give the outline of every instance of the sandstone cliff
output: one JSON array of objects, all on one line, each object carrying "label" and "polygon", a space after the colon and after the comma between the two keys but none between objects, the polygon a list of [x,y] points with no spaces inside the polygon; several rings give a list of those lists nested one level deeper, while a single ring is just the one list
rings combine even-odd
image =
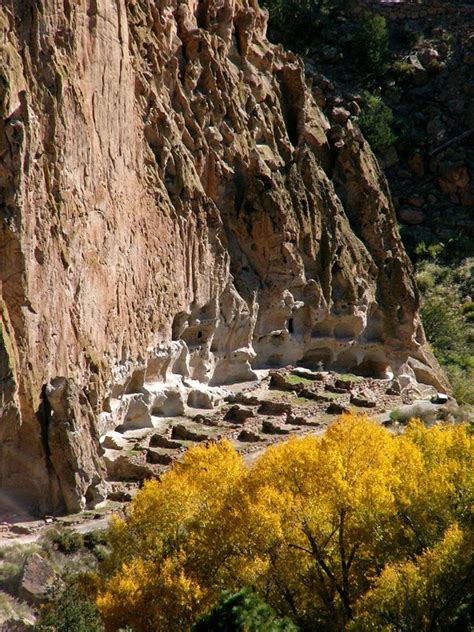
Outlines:
[{"label": "sandstone cliff", "polygon": [[363,137],[350,125],[332,127],[314,101],[298,57],[266,42],[266,15],[253,0],[5,0],[0,7],[0,260],[2,336],[0,340],[0,486],[4,505],[22,503],[38,511],[77,510],[107,494],[98,438],[104,431],[154,415],[178,414],[186,404],[199,407],[220,396],[219,385],[252,378],[254,368],[290,364],[317,364],[374,375],[405,373],[441,388],[435,361],[427,351],[418,313],[419,300],[409,262],[401,244],[386,183]]}]

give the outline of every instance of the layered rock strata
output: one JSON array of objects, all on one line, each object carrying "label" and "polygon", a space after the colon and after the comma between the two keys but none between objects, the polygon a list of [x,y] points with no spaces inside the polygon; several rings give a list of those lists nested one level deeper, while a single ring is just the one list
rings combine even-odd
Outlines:
[{"label": "layered rock strata", "polygon": [[300,59],[265,40],[267,14],[252,0],[42,0],[6,0],[0,7],[0,259],[2,337],[0,341],[0,484],[3,505],[12,509],[22,504],[36,511],[78,510],[106,496],[99,435],[118,426],[146,425],[148,418],[178,414],[184,406],[207,407],[222,395],[220,385],[253,378],[255,368],[291,364],[318,365],[378,376],[403,373],[443,388],[436,364],[427,350],[418,314],[419,299],[409,263],[400,241],[386,183],[368,147],[356,128],[331,126],[310,95]]}]

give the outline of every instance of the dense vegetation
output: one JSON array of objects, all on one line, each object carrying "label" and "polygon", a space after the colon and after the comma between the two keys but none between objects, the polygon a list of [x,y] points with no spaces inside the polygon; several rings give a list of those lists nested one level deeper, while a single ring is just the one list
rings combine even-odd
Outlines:
[{"label": "dense vegetation", "polygon": [[[193,449],[159,481],[149,481],[133,502],[127,519],[115,521],[111,529],[112,553],[92,582],[106,631],[130,626],[134,631],[187,630],[201,617],[197,630],[206,629],[205,621],[228,620],[233,607],[243,607],[242,589],[249,586],[266,604],[253,604],[247,591],[247,608],[268,621],[268,630],[293,630],[286,618],[301,630],[460,630],[471,621],[470,598],[473,588],[473,536],[472,522],[474,438],[464,426],[435,427],[429,430],[414,421],[403,435],[395,436],[362,416],[346,415],[333,425],[324,436],[295,439],[267,451],[250,470],[228,443]],[[235,595],[219,597],[225,589]]]}]

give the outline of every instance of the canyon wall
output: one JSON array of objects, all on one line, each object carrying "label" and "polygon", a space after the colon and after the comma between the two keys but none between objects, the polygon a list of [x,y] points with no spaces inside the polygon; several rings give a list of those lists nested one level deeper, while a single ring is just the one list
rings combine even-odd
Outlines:
[{"label": "canyon wall", "polygon": [[257,368],[290,364],[317,365],[378,376],[405,373],[442,390],[444,383],[427,348],[418,314],[419,298],[408,259],[401,244],[386,182],[367,144],[351,120],[332,126],[315,103],[300,58],[266,41],[266,13],[252,0],[5,0],[0,7],[0,315],[0,493],[3,508],[28,507],[35,512],[78,510],[107,496],[99,435],[142,414],[178,414],[185,405],[206,405],[223,384],[252,379]]}]

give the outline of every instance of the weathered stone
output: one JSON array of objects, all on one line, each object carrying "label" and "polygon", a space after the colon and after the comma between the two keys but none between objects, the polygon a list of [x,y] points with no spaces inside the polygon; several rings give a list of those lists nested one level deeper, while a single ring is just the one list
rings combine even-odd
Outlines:
[{"label": "weathered stone", "polygon": [[292,414],[287,416],[286,423],[291,425],[302,426],[307,425],[307,421],[305,417],[300,416],[296,416]]},{"label": "weathered stone", "polygon": [[327,407],[326,412],[329,414],[341,414],[349,412],[349,408],[341,404],[335,402],[331,402],[331,404]]},{"label": "weathered stone", "polygon": [[171,439],[185,440],[199,442],[205,441],[209,439],[209,436],[206,434],[196,432],[188,428],[182,424],[178,424],[173,426],[171,434]]},{"label": "weathered stone", "polygon": [[418,57],[420,61],[424,68],[429,68],[433,61],[438,60],[439,56],[438,51],[433,48],[424,48],[422,51],[418,52]]},{"label": "weathered stone", "polygon": [[335,382],[335,387],[339,390],[335,392],[347,391],[350,391],[355,386],[356,382],[355,380],[349,379],[337,379]]},{"label": "weathered stone", "polygon": [[282,390],[290,391],[295,390],[295,386],[287,381],[286,376],[276,371],[270,372],[270,386],[277,389]]},{"label": "weathered stone", "polygon": [[350,117],[350,112],[344,108],[340,107],[335,107],[330,111],[329,116],[332,121],[337,124],[343,125],[347,122]]},{"label": "weathered stone", "polygon": [[84,394],[71,379],[64,378],[55,378],[44,388],[47,401],[43,405],[43,412],[47,443],[49,448],[49,458],[57,477],[65,508],[70,512],[76,512],[84,509],[87,505],[93,506],[106,498],[107,486],[105,479],[105,469],[101,460],[102,450],[100,445],[94,416],[89,403]]},{"label": "weathered stone", "polygon": [[266,434],[271,434],[284,435],[289,434],[290,431],[286,428],[283,427],[268,420],[264,420],[262,423],[262,432]]},{"label": "weathered stone", "polygon": [[311,380],[320,380],[324,378],[322,374],[303,367],[297,367],[291,370],[291,374],[300,377]]},{"label": "weathered stone", "polygon": [[121,454],[112,459],[106,452],[104,459],[107,469],[107,473],[110,480],[117,481],[143,481],[156,475],[154,471],[148,464],[137,459],[136,455],[130,454]]},{"label": "weathered stone", "polygon": [[257,442],[262,441],[262,438],[256,433],[250,430],[246,429],[245,429],[240,432],[240,433],[238,437],[238,440],[244,442]]},{"label": "weathered stone", "polygon": [[360,407],[371,408],[375,408],[377,404],[376,401],[372,395],[363,394],[359,393],[360,394],[353,394],[350,398],[350,402],[356,406]]},{"label": "weathered stone", "polygon": [[[349,390],[346,386],[346,385],[345,381],[339,381],[339,383],[333,384],[326,384],[325,386],[325,390],[332,393],[342,394],[346,393]],[[342,385],[341,382],[345,382]]]},{"label": "weathered stone", "polygon": [[389,395],[397,396],[401,394],[402,390],[400,382],[397,378],[394,378],[390,383],[387,389],[386,390],[386,394]]},{"label": "weathered stone", "polygon": [[314,399],[318,402],[333,402],[334,400],[334,395],[333,395],[328,392],[329,393],[316,393]]},{"label": "weathered stone", "polygon": [[110,432],[101,439],[101,444],[102,448],[106,449],[121,450],[130,443],[125,439],[121,433],[115,432]]},{"label": "weathered stone", "polygon": [[233,405],[227,412],[224,417],[224,420],[228,421],[232,421],[238,423],[244,423],[248,419],[254,418],[256,416],[254,410],[238,405]]},{"label": "weathered stone", "polygon": [[173,461],[173,455],[165,452],[162,452],[156,449],[150,449],[147,451],[146,458],[147,462],[154,464],[166,465],[170,465]]},{"label": "weathered stone", "polygon": [[150,437],[149,443],[149,447],[154,448],[178,449],[182,447],[182,444],[176,441],[173,441],[162,435],[158,434],[155,434]]},{"label": "weathered stone", "polygon": [[19,598],[33,605],[38,605],[47,600],[48,593],[56,578],[56,573],[51,563],[37,553],[33,553],[26,560],[20,585],[19,592]]},{"label": "weathered stone", "polygon": [[258,414],[271,416],[276,415],[276,416],[283,415],[287,415],[291,414],[292,410],[291,405],[287,403],[268,400],[264,400],[261,404],[258,410]]},{"label": "weathered stone", "polygon": [[406,224],[413,225],[417,225],[423,223],[424,215],[422,211],[411,208],[403,208],[398,211],[398,217],[400,221]]},{"label": "weathered stone", "polygon": [[445,404],[447,403],[449,399],[447,395],[443,393],[437,393],[431,398],[431,402],[435,404]]}]

